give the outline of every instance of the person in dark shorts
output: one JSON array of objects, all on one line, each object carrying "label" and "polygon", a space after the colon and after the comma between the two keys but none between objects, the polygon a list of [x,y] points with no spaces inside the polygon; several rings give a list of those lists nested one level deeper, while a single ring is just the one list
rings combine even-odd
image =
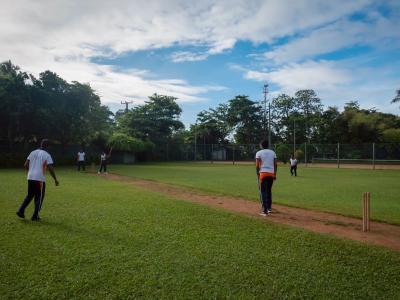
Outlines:
[{"label": "person in dark shorts", "polygon": [[291,169],[290,167],[291,176],[297,176],[297,166],[298,162],[296,158],[292,155],[290,159],[290,163]]}]

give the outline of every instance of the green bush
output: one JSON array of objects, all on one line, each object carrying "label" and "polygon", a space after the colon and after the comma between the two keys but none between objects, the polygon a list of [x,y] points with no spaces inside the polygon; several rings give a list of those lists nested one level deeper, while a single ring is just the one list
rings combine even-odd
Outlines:
[{"label": "green bush", "polygon": [[278,145],[276,149],[276,152],[278,160],[279,160],[286,164],[287,163],[289,159],[291,154],[291,150],[287,145],[281,144],[282,145]]},{"label": "green bush", "polygon": [[138,152],[142,152],[151,150],[154,148],[154,144],[148,141],[143,141],[123,133],[114,133],[110,138],[108,142],[108,144],[114,148],[116,150],[132,152],[136,153]]}]

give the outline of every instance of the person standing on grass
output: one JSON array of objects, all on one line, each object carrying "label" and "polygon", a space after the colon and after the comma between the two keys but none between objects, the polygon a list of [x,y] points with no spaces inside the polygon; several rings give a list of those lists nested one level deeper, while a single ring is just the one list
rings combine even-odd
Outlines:
[{"label": "person standing on grass", "polygon": [[103,151],[100,157],[100,167],[98,171],[98,175],[99,174],[103,172],[106,174],[108,174],[107,171],[107,159],[111,156],[112,148],[111,148],[109,153],[108,155]]},{"label": "person standing on grass", "polygon": [[297,176],[297,165],[298,163],[296,158],[292,155],[290,158],[290,167],[291,165],[290,171],[292,177],[294,175]]},{"label": "person standing on grass", "polygon": [[81,149],[77,154],[77,159],[78,171],[80,171],[81,167],[83,171],[85,171],[85,156],[86,156],[85,152]]},{"label": "person standing on grass", "polygon": [[272,212],[272,186],[275,179],[276,181],[277,167],[277,156],[273,150],[268,149],[269,145],[267,140],[263,140],[260,144],[261,150],[256,153],[256,170],[258,178],[259,188],[261,193],[262,201],[262,210],[260,215],[265,216]]},{"label": "person standing on grass", "polygon": [[26,208],[34,198],[35,203],[35,207],[33,215],[31,219],[33,221],[40,221],[39,213],[42,207],[43,202],[45,194],[45,176],[46,168],[48,169],[55,182],[55,186],[59,185],[53,166],[53,161],[51,155],[46,151],[48,147],[48,140],[42,139],[40,149],[35,150],[30,153],[25,162],[24,166],[28,172],[27,178],[28,182],[28,193],[20,207],[16,213],[20,218],[25,218],[24,212]]}]

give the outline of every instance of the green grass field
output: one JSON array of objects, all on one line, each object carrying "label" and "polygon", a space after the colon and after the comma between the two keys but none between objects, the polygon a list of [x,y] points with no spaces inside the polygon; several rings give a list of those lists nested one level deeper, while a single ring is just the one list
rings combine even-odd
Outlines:
[{"label": "green grass field", "polygon": [[[280,204],[337,213],[344,215],[358,217],[362,217],[362,193],[367,191],[371,192],[371,213],[372,219],[383,221],[395,224],[400,224],[400,170],[372,170],[316,168],[299,168],[297,177],[290,177],[289,166],[278,166],[278,178],[273,187],[273,201]],[[110,171],[125,175],[174,184],[214,193],[236,196],[251,200],[258,201],[257,181],[254,166],[248,165],[199,164],[175,163],[163,163],[129,166],[115,165],[110,167]]]},{"label": "green grass field", "polygon": [[[0,299],[56,299],[155,298],[159,299],[184,298],[198,299],[223,298],[262,299],[293,298],[319,298],[330,299],[367,298],[398,299],[400,292],[400,256],[397,252],[274,224],[260,220],[173,199],[126,184],[108,181],[100,177],[64,169],[57,172],[62,185],[55,187],[49,177],[46,197],[41,215],[42,221],[38,223],[18,219],[14,214],[27,191],[24,171],[0,170]],[[152,170],[164,181],[174,181],[182,184],[182,176],[189,173],[184,166],[176,167],[175,177],[167,178],[167,172],[162,172],[163,166],[150,167],[119,168],[119,171],[150,176]],[[250,169],[241,166],[243,180],[250,180]],[[198,166],[198,173],[205,179],[210,173]],[[210,190],[218,188],[217,182],[201,187]],[[224,173],[225,167],[214,167],[214,174]],[[188,185],[196,185],[196,175],[188,178]],[[30,215],[33,207],[25,214]]]}]

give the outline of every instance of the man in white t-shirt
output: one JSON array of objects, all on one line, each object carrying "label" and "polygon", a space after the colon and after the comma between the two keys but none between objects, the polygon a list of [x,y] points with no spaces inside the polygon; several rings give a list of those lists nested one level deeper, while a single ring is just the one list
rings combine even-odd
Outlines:
[{"label": "man in white t-shirt", "polygon": [[81,167],[83,171],[85,171],[85,155],[86,155],[84,151],[81,149],[77,154],[77,159],[78,171],[80,171]]},{"label": "man in white t-shirt", "polygon": [[291,167],[290,172],[291,172],[291,176],[295,175],[296,177],[297,175],[297,162],[298,164],[296,157],[295,159],[293,155],[292,155],[290,159],[290,163]]},{"label": "man in white t-shirt", "polygon": [[45,175],[46,169],[48,169],[55,182],[55,186],[59,185],[55,172],[53,168],[53,161],[51,155],[46,151],[48,147],[48,140],[44,139],[41,143],[40,149],[35,150],[30,153],[24,165],[24,166],[28,171],[27,179],[28,181],[28,194],[24,200],[16,214],[21,218],[25,218],[24,212],[26,208],[34,197],[35,205],[35,209],[32,217],[32,221],[40,221],[39,214],[42,206],[45,193]]},{"label": "man in white t-shirt", "polygon": [[104,151],[101,153],[100,158],[100,167],[98,171],[98,174],[102,173],[103,171],[106,175],[107,173],[107,159],[110,158],[112,150],[112,146],[108,154]]},{"label": "man in white t-shirt", "polygon": [[256,153],[256,170],[258,178],[259,188],[261,193],[262,203],[262,211],[259,215],[265,216],[271,212],[272,202],[272,189],[273,181],[276,180],[277,168],[277,157],[274,151],[268,149],[268,140],[263,140],[260,144],[261,150]]}]

